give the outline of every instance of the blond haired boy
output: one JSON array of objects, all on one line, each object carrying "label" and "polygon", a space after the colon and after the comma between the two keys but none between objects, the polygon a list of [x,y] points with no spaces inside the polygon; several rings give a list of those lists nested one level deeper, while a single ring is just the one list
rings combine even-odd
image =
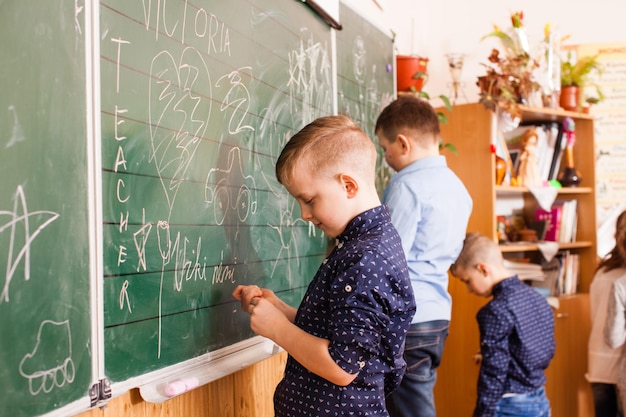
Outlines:
[{"label": "blond haired boy", "polygon": [[336,238],[337,244],[318,270],[297,310],[283,302],[271,290],[251,285],[237,287],[232,294],[250,314],[250,324],[253,331],[272,340],[286,350],[289,355],[283,379],[276,388],[274,403],[276,417],[352,416],[388,416],[384,397],[396,388],[406,367],[401,354],[406,332],[416,309],[399,236],[390,221],[387,209],[381,205],[375,186],[376,150],[371,140],[346,116],[327,116],[315,120],[292,137],[283,149],[276,164],[276,177],[299,204],[302,218],[311,222],[330,237]]},{"label": "blond haired boy", "polygon": [[550,407],[544,388],[546,380],[544,372],[553,357],[555,348],[553,312],[545,299],[534,289],[523,283],[505,267],[503,257],[495,241],[479,233],[470,233],[466,237],[458,258],[451,268],[451,272],[465,284],[470,292],[483,297],[493,297],[490,301],[480,309],[476,316],[480,332],[480,367],[476,404],[473,417],[491,417],[516,415],[522,417],[550,417]]}]

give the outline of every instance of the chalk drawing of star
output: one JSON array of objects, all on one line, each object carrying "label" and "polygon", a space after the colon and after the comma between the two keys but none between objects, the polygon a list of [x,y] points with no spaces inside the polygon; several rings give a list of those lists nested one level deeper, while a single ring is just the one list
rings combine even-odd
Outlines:
[{"label": "chalk drawing of star", "polygon": [[[6,211],[0,210],[0,234],[8,231],[8,242],[5,280],[0,297],[0,304],[3,302],[9,302],[9,287],[19,265],[23,260],[24,280],[30,280],[30,245],[43,229],[58,218],[60,214],[50,211],[35,211],[29,214],[27,206],[26,200],[22,186],[18,186],[15,194],[13,211]],[[16,237],[19,233],[23,233],[23,238],[19,240],[23,242],[23,247],[16,247]],[[6,223],[2,223],[2,219],[6,216],[10,217]],[[38,225],[32,224],[37,220],[41,221]],[[34,230],[30,231],[33,226]]]}]

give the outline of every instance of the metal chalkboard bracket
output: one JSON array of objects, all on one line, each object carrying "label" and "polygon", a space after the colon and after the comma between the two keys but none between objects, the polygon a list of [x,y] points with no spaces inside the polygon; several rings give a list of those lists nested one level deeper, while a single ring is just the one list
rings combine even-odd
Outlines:
[{"label": "metal chalkboard bracket", "polygon": [[104,378],[99,381],[91,386],[89,390],[90,402],[92,408],[98,405],[103,405],[112,397],[111,385],[108,379]]}]

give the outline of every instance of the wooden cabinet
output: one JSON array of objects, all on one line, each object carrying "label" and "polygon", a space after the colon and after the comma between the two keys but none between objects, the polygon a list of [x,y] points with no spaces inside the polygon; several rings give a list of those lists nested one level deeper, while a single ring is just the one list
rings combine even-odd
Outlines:
[{"label": "wooden cabinet", "polygon": [[[548,371],[547,393],[552,405],[552,417],[592,416],[591,392],[584,378],[587,360],[587,340],[590,332],[588,297],[589,288],[597,262],[596,247],[595,190],[595,156],[593,118],[588,115],[552,109],[537,109],[522,106],[522,122],[563,122],[564,117],[572,117],[575,121],[576,143],[574,147],[575,166],[581,173],[582,181],[579,187],[560,189],[557,199],[578,199],[577,237],[575,242],[559,245],[563,249],[568,249],[579,255],[580,266],[579,295],[558,298],[561,306],[555,310],[557,351]],[[453,143],[458,150],[458,155],[446,154],[448,164],[462,180],[471,194],[474,204],[467,231],[477,231],[497,239],[496,221],[498,202],[511,198],[519,200],[524,212],[533,213],[537,204],[532,194],[525,187],[495,186],[495,156],[490,149],[498,134],[496,114],[484,108],[482,104],[475,103],[454,106],[452,113],[445,112],[450,122],[442,126],[443,141]],[[435,391],[438,416],[470,416],[475,403],[478,366],[473,363],[472,356],[479,350],[479,335],[475,317],[476,313],[487,300],[468,293],[464,285],[452,277],[449,288],[453,301],[451,326]],[[538,246],[533,244],[500,245],[505,256],[528,253],[538,255]]]},{"label": "wooden cabinet", "polygon": [[587,370],[587,348],[591,324],[588,293],[582,293],[571,296],[559,297],[559,306],[555,311],[555,326],[556,352],[550,366],[546,372],[547,379],[546,390],[551,403],[553,417],[566,417],[570,416],[585,417],[590,417],[594,415],[592,394],[587,381],[584,376]]}]

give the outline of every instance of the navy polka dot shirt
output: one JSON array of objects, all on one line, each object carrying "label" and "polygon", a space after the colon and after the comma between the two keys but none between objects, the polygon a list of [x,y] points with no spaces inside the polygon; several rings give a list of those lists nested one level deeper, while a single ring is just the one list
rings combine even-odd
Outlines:
[{"label": "navy polka dot shirt", "polygon": [[474,417],[494,416],[496,404],[503,394],[510,393],[520,394],[533,392],[544,385],[546,380],[544,372],[555,352],[554,327],[554,319],[552,310],[543,296],[533,289],[519,280],[516,275],[502,281],[494,286],[492,300],[479,310],[477,317],[480,333],[482,360],[478,383],[478,396]]},{"label": "navy polka dot shirt", "polygon": [[392,226],[387,208],[381,205],[354,218],[337,239],[337,245],[327,259],[323,262],[309,286],[297,313],[295,323],[310,334],[330,340],[329,353],[338,365],[347,372],[358,375],[352,383],[344,387],[336,385],[310,372],[289,355],[283,379],[276,389],[274,400],[276,417],[351,416],[388,416],[385,405],[385,396],[396,388],[402,377],[406,365],[402,357],[405,336],[415,311],[415,305],[402,246],[396,229]]}]

